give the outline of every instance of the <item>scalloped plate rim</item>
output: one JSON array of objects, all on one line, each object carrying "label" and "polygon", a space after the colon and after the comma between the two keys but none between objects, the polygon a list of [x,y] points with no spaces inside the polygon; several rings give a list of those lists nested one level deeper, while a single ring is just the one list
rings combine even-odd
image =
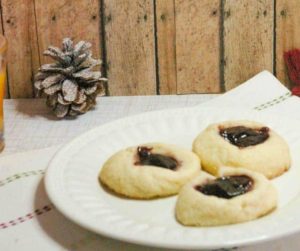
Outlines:
[{"label": "scalloped plate rim", "polygon": [[[119,123],[129,123],[128,121],[159,114],[163,113],[196,110],[198,112],[200,110],[205,110],[230,112],[235,111],[244,113],[246,110],[238,109],[234,109],[209,107],[188,107],[186,108],[180,108],[152,111],[138,114],[112,121],[94,128],[81,134],[60,148],[49,163],[44,180],[47,193],[50,199],[59,211],[63,213],[68,219],[96,233],[112,238],[128,242],[144,245],[156,247],[170,248],[177,249],[222,248],[232,247],[264,242],[270,240],[289,235],[300,231],[300,226],[293,225],[295,226],[278,233],[272,233],[264,236],[248,238],[247,240],[239,240],[229,241],[214,245],[212,244],[207,245],[199,243],[192,243],[180,242],[170,243],[169,241],[163,242],[161,241],[137,238],[133,236],[118,232],[119,231],[109,232],[105,231],[105,230],[92,225],[84,219],[82,219],[82,215],[76,211],[70,212],[70,208],[62,201],[56,190],[53,186],[53,178],[56,170],[56,167],[61,158],[64,158],[64,154],[78,142],[81,138],[91,134],[96,133],[103,128],[109,128]],[[249,111],[248,114],[261,114],[261,112],[253,111]],[[280,116],[264,115],[268,117],[278,117]],[[288,120],[295,122],[296,121],[287,117]]]}]

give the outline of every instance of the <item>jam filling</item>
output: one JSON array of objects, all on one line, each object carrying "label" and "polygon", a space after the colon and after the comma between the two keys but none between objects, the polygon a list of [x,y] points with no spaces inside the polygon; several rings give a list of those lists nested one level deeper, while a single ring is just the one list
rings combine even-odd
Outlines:
[{"label": "jam filling", "polygon": [[164,155],[151,153],[152,148],[144,147],[139,147],[137,148],[137,152],[139,159],[140,160],[134,164],[139,165],[150,165],[164,168],[172,170],[174,170],[177,168],[178,164],[178,162],[174,158],[167,156]]},{"label": "jam filling", "polygon": [[220,130],[220,134],[224,139],[228,141],[232,144],[242,148],[242,147],[246,147],[255,145],[260,144],[267,140],[269,136],[269,128],[267,127],[263,127],[259,129],[254,129],[242,126],[234,126],[236,127],[232,127],[221,129]]},{"label": "jam filling", "polygon": [[214,180],[210,181],[203,185],[199,185],[195,187],[196,190],[201,192],[206,195],[216,196],[222,198],[229,199],[246,193],[251,190],[254,182],[253,181],[249,176],[243,175],[237,175],[233,176],[226,176],[218,178]]}]

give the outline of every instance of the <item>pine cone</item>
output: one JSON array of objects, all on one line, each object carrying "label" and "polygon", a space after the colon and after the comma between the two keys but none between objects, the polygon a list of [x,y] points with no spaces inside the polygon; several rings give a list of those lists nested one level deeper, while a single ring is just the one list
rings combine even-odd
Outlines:
[{"label": "pine cone", "polygon": [[66,116],[76,116],[84,113],[91,109],[96,103],[96,98],[98,94],[103,93],[103,88],[102,81],[106,81],[106,79],[101,77],[101,71],[90,71],[96,66],[101,65],[101,60],[92,59],[92,54],[90,50],[91,46],[90,42],[80,41],[74,47],[72,39],[64,38],[62,45],[62,50],[56,47],[50,46],[48,48],[44,53],[44,55],[49,56],[57,62],[54,63],[42,65],[35,77],[35,81],[34,85],[37,91],[37,95],[40,96],[44,95],[48,98],[46,104],[53,109],[54,112],[57,117],[62,118]]}]

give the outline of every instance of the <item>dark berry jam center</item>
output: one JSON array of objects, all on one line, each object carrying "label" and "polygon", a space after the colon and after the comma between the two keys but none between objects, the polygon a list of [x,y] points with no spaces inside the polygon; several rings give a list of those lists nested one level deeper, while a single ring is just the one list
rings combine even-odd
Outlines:
[{"label": "dark berry jam center", "polygon": [[177,168],[178,164],[178,162],[172,157],[167,156],[159,154],[155,154],[151,152],[152,150],[152,148],[144,147],[138,147],[137,150],[137,152],[139,159],[140,160],[135,163],[137,165],[150,165],[164,168],[172,170],[174,170]]},{"label": "dark berry jam center", "polygon": [[267,140],[269,136],[269,128],[267,127],[263,127],[258,129],[254,129],[242,126],[236,126],[234,127],[224,128],[220,129],[220,135],[225,139],[230,142],[230,143],[239,147],[246,147],[255,145],[260,144]]},{"label": "dark berry jam center", "polygon": [[226,176],[218,178],[214,180],[210,181],[203,185],[199,185],[194,188],[206,195],[216,196],[222,198],[228,199],[244,194],[249,191],[250,191],[253,185],[253,180],[249,177],[245,175],[237,175],[233,176]]}]

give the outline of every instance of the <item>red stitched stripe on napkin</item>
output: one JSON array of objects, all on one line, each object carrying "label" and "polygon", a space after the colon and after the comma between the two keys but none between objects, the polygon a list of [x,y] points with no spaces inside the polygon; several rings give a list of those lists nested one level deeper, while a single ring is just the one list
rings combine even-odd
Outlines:
[{"label": "red stitched stripe on napkin", "polygon": [[13,220],[11,220],[7,222],[0,223],[0,229],[6,229],[6,228],[14,226],[29,220],[46,213],[47,212],[52,211],[50,210],[54,209],[54,205],[50,204],[49,204],[40,209],[36,209],[34,212],[30,213],[29,213],[24,216],[19,217]]}]

